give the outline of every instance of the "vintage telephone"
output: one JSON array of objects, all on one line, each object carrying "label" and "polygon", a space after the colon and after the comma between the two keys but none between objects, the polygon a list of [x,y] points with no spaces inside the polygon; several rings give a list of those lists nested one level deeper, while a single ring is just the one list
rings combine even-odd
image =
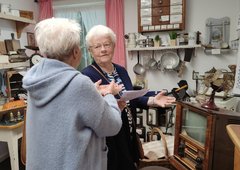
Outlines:
[{"label": "vintage telephone", "polygon": [[179,88],[174,88],[170,91],[172,92],[167,92],[167,95],[171,95],[175,97],[177,99],[175,100],[182,101],[188,101],[190,97],[187,92],[188,86],[188,84],[186,80],[180,80],[178,83]]}]

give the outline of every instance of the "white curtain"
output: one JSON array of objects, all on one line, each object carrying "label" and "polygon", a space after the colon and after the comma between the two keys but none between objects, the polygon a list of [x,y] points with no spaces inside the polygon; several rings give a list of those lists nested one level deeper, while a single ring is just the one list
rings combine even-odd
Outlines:
[{"label": "white curtain", "polygon": [[76,13],[81,12],[83,21],[85,25],[87,31],[93,26],[99,24],[106,25],[105,6],[105,2],[103,1],[101,2],[83,3],[78,4],[64,5],[57,5],[53,7],[54,11],[54,16],[61,16],[63,12],[64,13]]},{"label": "white curtain", "polygon": [[105,6],[104,2],[97,2],[95,3],[74,4],[68,5],[54,6],[53,9],[53,13],[54,17],[68,18],[77,20],[81,26],[82,28],[82,33],[81,37],[82,37],[81,41],[82,51],[82,55],[83,57],[80,65],[79,68],[80,71],[85,67],[92,63],[92,59],[86,48],[85,38],[86,34],[92,26],[99,24],[104,25],[106,25],[105,12]]},{"label": "white curtain", "polygon": [[83,8],[81,11],[83,20],[87,31],[89,31],[91,27],[93,27],[95,25],[100,25],[98,24],[105,25],[106,25],[105,9],[104,2],[103,4],[99,4],[95,6],[91,6]]}]

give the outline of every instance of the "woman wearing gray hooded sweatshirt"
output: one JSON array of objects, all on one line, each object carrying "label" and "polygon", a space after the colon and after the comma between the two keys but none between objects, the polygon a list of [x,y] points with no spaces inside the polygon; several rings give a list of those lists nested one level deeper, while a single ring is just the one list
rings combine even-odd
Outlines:
[{"label": "woman wearing gray hooded sweatshirt", "polygon": [[56,18],[50,18],[42,21],[35,26],[35,37],[41,54],[45,57],[37,64],[30,69],[23,78],[23,86],[28,92],[27,108],[26,127],[26,170],[107,170],[107,148],[105,142],[105,137],[116,135],[120,129],[122,124],[120,111],[116,100],[113,95],[117,94],[122,88],[113,82],[107,86],[100,86],[100,81],[94,85],[90,79],[75,69],[79,64],[81,59],[80,40],[80,25],[71,20]]}]

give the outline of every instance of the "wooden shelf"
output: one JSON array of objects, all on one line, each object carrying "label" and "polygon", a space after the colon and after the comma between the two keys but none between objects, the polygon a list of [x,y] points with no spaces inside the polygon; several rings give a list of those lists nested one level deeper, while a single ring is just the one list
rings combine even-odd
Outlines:
[{"label": "wooden shelf", "polygon": [[0,64],[0,69],[7,69],[21,67],[30,67],[30,63],[28,59],[26,62],[22,62],[10,63],[3,63],[5,64],[1,63]]},{"label": "wooden shelf", "polygon": [[209,49],[205,48],[204,51],[206,55],[214,55],[227,54],[231,52],[232,50],[228,48],[229,49]]},{"label": "wooden shelf", "polygon": [[185,45],[175,46],[171,46],[155,47],[143,47],[139,48],[141,47],[131,48],[127,48],[127,51],[144,51],[149,50],[147,51],[158,50],[165,50],[180,49],[194,48],[198,48],[202,46],[200,44],[198,45]]},{"label": "wooden shelf", "polygon": [[20,38],[21,36],[22,30],[27,26],[30,24],[35,24],[36,22],[36,21],[29,19],[21,17],[13,16],[14,15],[9,15],[1,13],[0,14],[0,19],[2,19],[14,21],[16,22],[16,26],[17,38]]}]

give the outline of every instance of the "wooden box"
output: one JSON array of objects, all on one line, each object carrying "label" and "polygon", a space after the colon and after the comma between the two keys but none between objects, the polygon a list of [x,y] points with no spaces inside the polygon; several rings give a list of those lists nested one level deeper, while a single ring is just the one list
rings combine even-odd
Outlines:
[{"label": "wooden box", "polygon": [[33,20],[34,16],[33,18],[33,11],[30,11],[20,10],[20,17],[21,17]]}]

